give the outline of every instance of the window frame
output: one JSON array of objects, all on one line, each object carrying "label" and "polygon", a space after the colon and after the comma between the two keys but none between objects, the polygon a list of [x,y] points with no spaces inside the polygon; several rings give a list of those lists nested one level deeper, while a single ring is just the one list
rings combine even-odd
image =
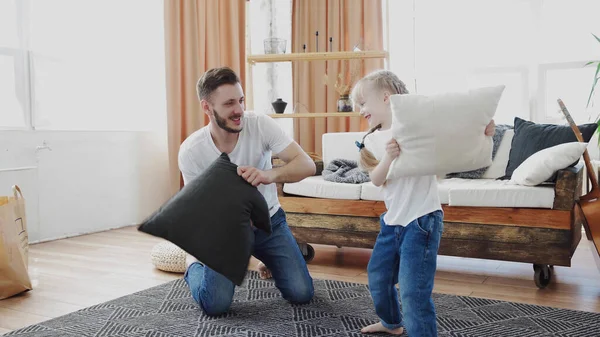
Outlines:
[{"label": "window frame", "polygon": [[[53,29],[56,18],[40,10],[45,6],[51,7],[63,16],[64,8],[45,3],[32,0],[9,0],[5,13],[10,22],[8,39],[0,46],[0,56],[7,59],[6,69],[10,75],[3,84],[7,87],[10,103],[2,105],[10,114],[10,120],[0,124],[0,130],[39,131],[63,131],[118,132],[125,131],[138,132],[151,131],[162,132],[164,125],[163,121],[167,106],[164,67],[165,62],[164,23],[164,7],[161,2],[151,2],[137,26],[119,37],[115,28],[109,32],[118,38],[114,44],[110,38],[104,38],[99,45],[81,33],[54,39],[47,28]],[[110,113],[105,117],[97,113],[89,112],[93,120],[78,112],[88,104],[70,104],[64,108],[56,104],[64,97],[71,95],[82,101],[77,94],[86,90],[82,88],[77,92],[70,92],[63,84],[78,83],[73,81],[65,82],[61,66],[78,79],[85,77],[85,73],[77,70],[87,63],[99,61],[91,54],[74,55],[78,52],[75,38],[87,38],[86,42],[112,55],[124,42],[129,46],[139,36],[143,36],[138,49],[128,54],[126,61],[117,56],[109,60],[122,69],[127,68],[133,57],[141,57],[149,52],[153,53],[141,62],[134,64],[130,72],[122,78],[137,86],[128,94],[126,90],[110,88],[110,104],[106,98],[102,102]],[[103,34],[103,17],[89,11],[84,14],[94,16],[94,22],[78,20],[59,25],[60,29],[71,30],[75,23],[81,21],[81,31],[89,30],[99,35]],[[112,2],[106,5],[94,4],[107,13],[113,10],[112,6],[121,6],[119,2]],[[128,30],[128,16],[120,15],[118,29]],[[119,75],[114,72],[101,79],[107,83]],[[123,7],[132,12],[138,9],[137,2]],[[63,3],[87,7],[76,0],[71,0]],[[37,48],[34,44],[37,37],[45,45]],[[143,96],[150,92],[155,94],[148,100]],[[56,47],[65,43],[65,49]],[[142,5],[145,0],[135,0]],[[55,61],[62,62],[56,68]],[[141,79],[146,75],[149,81]]]},{"label": "window frame", "polygon": [[[581,69],[590,60],[572,60],[557,62],[543,62],[537,59],[529,63],[512,66],[494,66],[470,68],[464,77],[476,76],[480,74],[495,74],[521,73],[523,88],[523,96],[528,102],[520,102],[528,109],[520,113],[515,111],[515,116],[521,116],[535,122],[540,123],[562,124],[564,120],[558,114],[556,118],[551,117],[547,112],[555,109],[546,105],[547,85],[547,71],[558,70]],[[401,73],[407,85],[411,87],[415,93],[419,93],[419,85],[423,81],[420,74],[429,73],[427,69],[418,69],[414,61],[416,57],[417,34],[415,30],[415,22],[419,20],[417,13],[418,0],[383,0],[382,5],[383,16],[384,46],[390,53],[390,24],[391,20],[390,5],[391,1],[398,1],[393,4],[406,10],[399,13],[394,13],[394,21],[401,20],[412,21],[412,24],[404,24],[403,27],[413,31],[403,33],[404,39],[395,39],[394,43],[400,43],[401,47],[395,46],[394,49],[402,50],[403,55],[390,55],[386,68]],[[540,22],[543,9],[544,0],[528,0],[532,13],[531,21]],[[535,31],[532,43],[537,44],[541,37],[541,31]],[[411,39],[405,39],[408,35]]]},{"label": "window frame", "polygon": [[[537,81],[539,88],[536,99],[537,106],[535,118],[543,121],[546,123],[563,123],[563,115],[557,114],[557,118],[548,117],[547,111],[554,110],[558,111],[559,107],[557,102],[555,109],[546,106],[547,82],[547,75],[549,71],[556,70],[572,70],[583,69],[588,61],[566,61],[564,62],[557,62],[540,64],[538,67],[538,76]],[[588,123],[588,121],[575,121],[579,124],[584,123]]]},{"label": "window frame", "polygon": [[23,101],[25,102],[23,111],[23,117],[25,126],[21,127],[11,127],[0,124],[0,130],[22,130],[35,131],[34,107],[35,107],[34,89],[32,85],[33,67],[33,56],[28,47],[29,36],[28,25],[29,20],[28,13],[30,5],[30,0],[14,0],[16,15],[17,32],[19,39],[19,48],[4,47],[0,46],[0,56],[12,57],[14,61],[20,59],[24,62],[14,62],[15,66],[15,89],[19,85],[18,81],[23,81],[24,94]]}]

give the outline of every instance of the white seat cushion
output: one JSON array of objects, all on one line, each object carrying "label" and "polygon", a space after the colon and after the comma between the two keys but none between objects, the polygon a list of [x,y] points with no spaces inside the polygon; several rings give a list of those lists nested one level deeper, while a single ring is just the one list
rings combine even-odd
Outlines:
[{"label": "white seat cushion", "polygon": [[383,201],[383,192],[381,191],[381,187],[378,187],[374,185],[370,182],[366,182],[361,185],[362,186],[361,190],[360,199],[364,200],[375,201]]},{"label": "white seat cushion", "polygon": [[555,195],[553,185],[541,186],[526,186],[516,185],[507,180],[479,179],[470,180],[468,179],[453,178],[448,180],[444,184],[450,184],[448,205],[453,206],[494,207],[540,208],[545,208],[552,209]]},{"label": "white seat cushion", "polygon": [[337,183],[323,180],[323,176],[312,176],[295,183],[288,183],[284,184],[283,191],[286,193],[301,196],[334,199],[342,199],[357,200],[360,198],[361,190],[361,184]]},{"label": "white seat cushion", "polygon": [[455,188],[463,188],[474,180],[468,179],[454,178],[452,179],[438,179],[438,186],[439,196],[441,204],[448,205],[449,203],[449,199],[450,191]]},{"label": "white seat cushion", "polygon": [[[470,179],[452,178],[438,180],[438,186],[439,196],[441,204],[453,206],[492,207],[522,207],[545,208],[552,208],[554,200],[554,186],[538,186],[534,187],[515,185],[506,180],[482,179]],[[371,182],[362,184],[361,199],[373,201],[383,201],[383,195],[380,188],[375,186]]]},{"label": "white seat cushion", "polygon": [[[449,192],[451,188],[457,186],[459,187],[469,180],[465,179],[458,179],[454,180],[450,179],[444,179],[442,180],[438,180],[438,191],[441,204],[448,204],[449,196]],[[381,188],[374,185],[370,182],[362,184],[361,199],[365,200],[376,201],[383,201],[383,193],[381,192]]]}]

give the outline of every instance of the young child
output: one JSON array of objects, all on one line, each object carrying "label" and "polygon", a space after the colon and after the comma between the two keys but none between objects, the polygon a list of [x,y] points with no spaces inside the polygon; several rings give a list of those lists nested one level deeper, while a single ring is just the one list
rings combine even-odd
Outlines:
[{"label": "young child", "polygon": [[[433,290],[438,251],[443,230],[443,212],[438,194],[437,179],[435,175],[407,177],[385,181],[392,160],[401,154],[401,146],[392,138],[391,129],[392,115],[390,101],[390,96],[394,94],[408,94],[407,86],[393,73],[386,70],[378,70],[357,81],[351,96],[354,103],[371,128],[358,145],[360,152],[360,167],[369,172],[372,183],[377,186],[381,186],[387,211],[380,216],[381,229],[376,240],[368,266],[368,281],[376,312],[381,321],[362,329],[362,333],[385,332],[400,335],[405,327],[410,337],[437,336],[436,314],[431,295]],[[486,135],[493,135],[495,127],[493,120],[485,131]],[[396,288],[398,282],[402,312],[400,310]]]}]

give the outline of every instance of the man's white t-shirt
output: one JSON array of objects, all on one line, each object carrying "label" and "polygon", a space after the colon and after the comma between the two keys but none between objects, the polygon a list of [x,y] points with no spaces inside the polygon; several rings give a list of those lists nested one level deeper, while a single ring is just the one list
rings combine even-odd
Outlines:
[{"label": "man's white t-shirt", "polygon": [[[424,176],[404,177],[391,180],[387,180],[382,190],[387,211],[384,217],[384,222],[388,225],[397,225],[406,226],[416,219],[434,211],[442,209],[438,191],[437,180],[436,176]],[[381,160],[385,154],[387,142],[392,138],[392,134],[391,129],[380,131],[376,131],[365,138],[365,148],[372,152],[377,159]],[[402,147],[400,143],[400,151],[402,151]]]},{"label": "man's white t-shirt", "polygon": [[[272,169],[271,158],[272,154],[278,154],[294,141],[288,136],[282,128],[270,116],[245,111],[242,121],[243,128],[239,135],[237,143],[233,151],[228,154],[231,162],[240,166],[251,166],[261,170],[268,170]],[[216,146],[210,133],[209,124],[193,133],[181,144],[178,157],[179,167],[182,173],[185,184],[197,177],[217,159],[222,153]],[[270,215],[273,216],[280,207],[275,183],[267,185],[259,184],[258,189],[263,195],[269,208]]]}]

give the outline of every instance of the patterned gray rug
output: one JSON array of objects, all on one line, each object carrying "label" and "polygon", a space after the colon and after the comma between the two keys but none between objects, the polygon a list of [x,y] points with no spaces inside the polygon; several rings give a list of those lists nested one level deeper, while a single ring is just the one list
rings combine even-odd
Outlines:
[{"label": "patterned gray rug", "polygon": [[[187,286],[182,279],[174,281],[9,333],[5,336],[92,336],[151,337],[206,336],[258,337],[281,336],[362,336],[359,331],[365,325],[377,322],[369,292],[365,285],[327,280],[315,280],[315,297],[312,303],[300,306],[293,306],[284,301],[272,281],[259,280],[257,272],[250,272],[244,284],[236,289],[235,301],[228,315],[220,317],[207,317],[199,309],[189,294]],[[581,337],[600,336],[600,314],[458,296],[433,294],[438,314],[438,329],[441,337],[532,336],[548,336]]]}]

